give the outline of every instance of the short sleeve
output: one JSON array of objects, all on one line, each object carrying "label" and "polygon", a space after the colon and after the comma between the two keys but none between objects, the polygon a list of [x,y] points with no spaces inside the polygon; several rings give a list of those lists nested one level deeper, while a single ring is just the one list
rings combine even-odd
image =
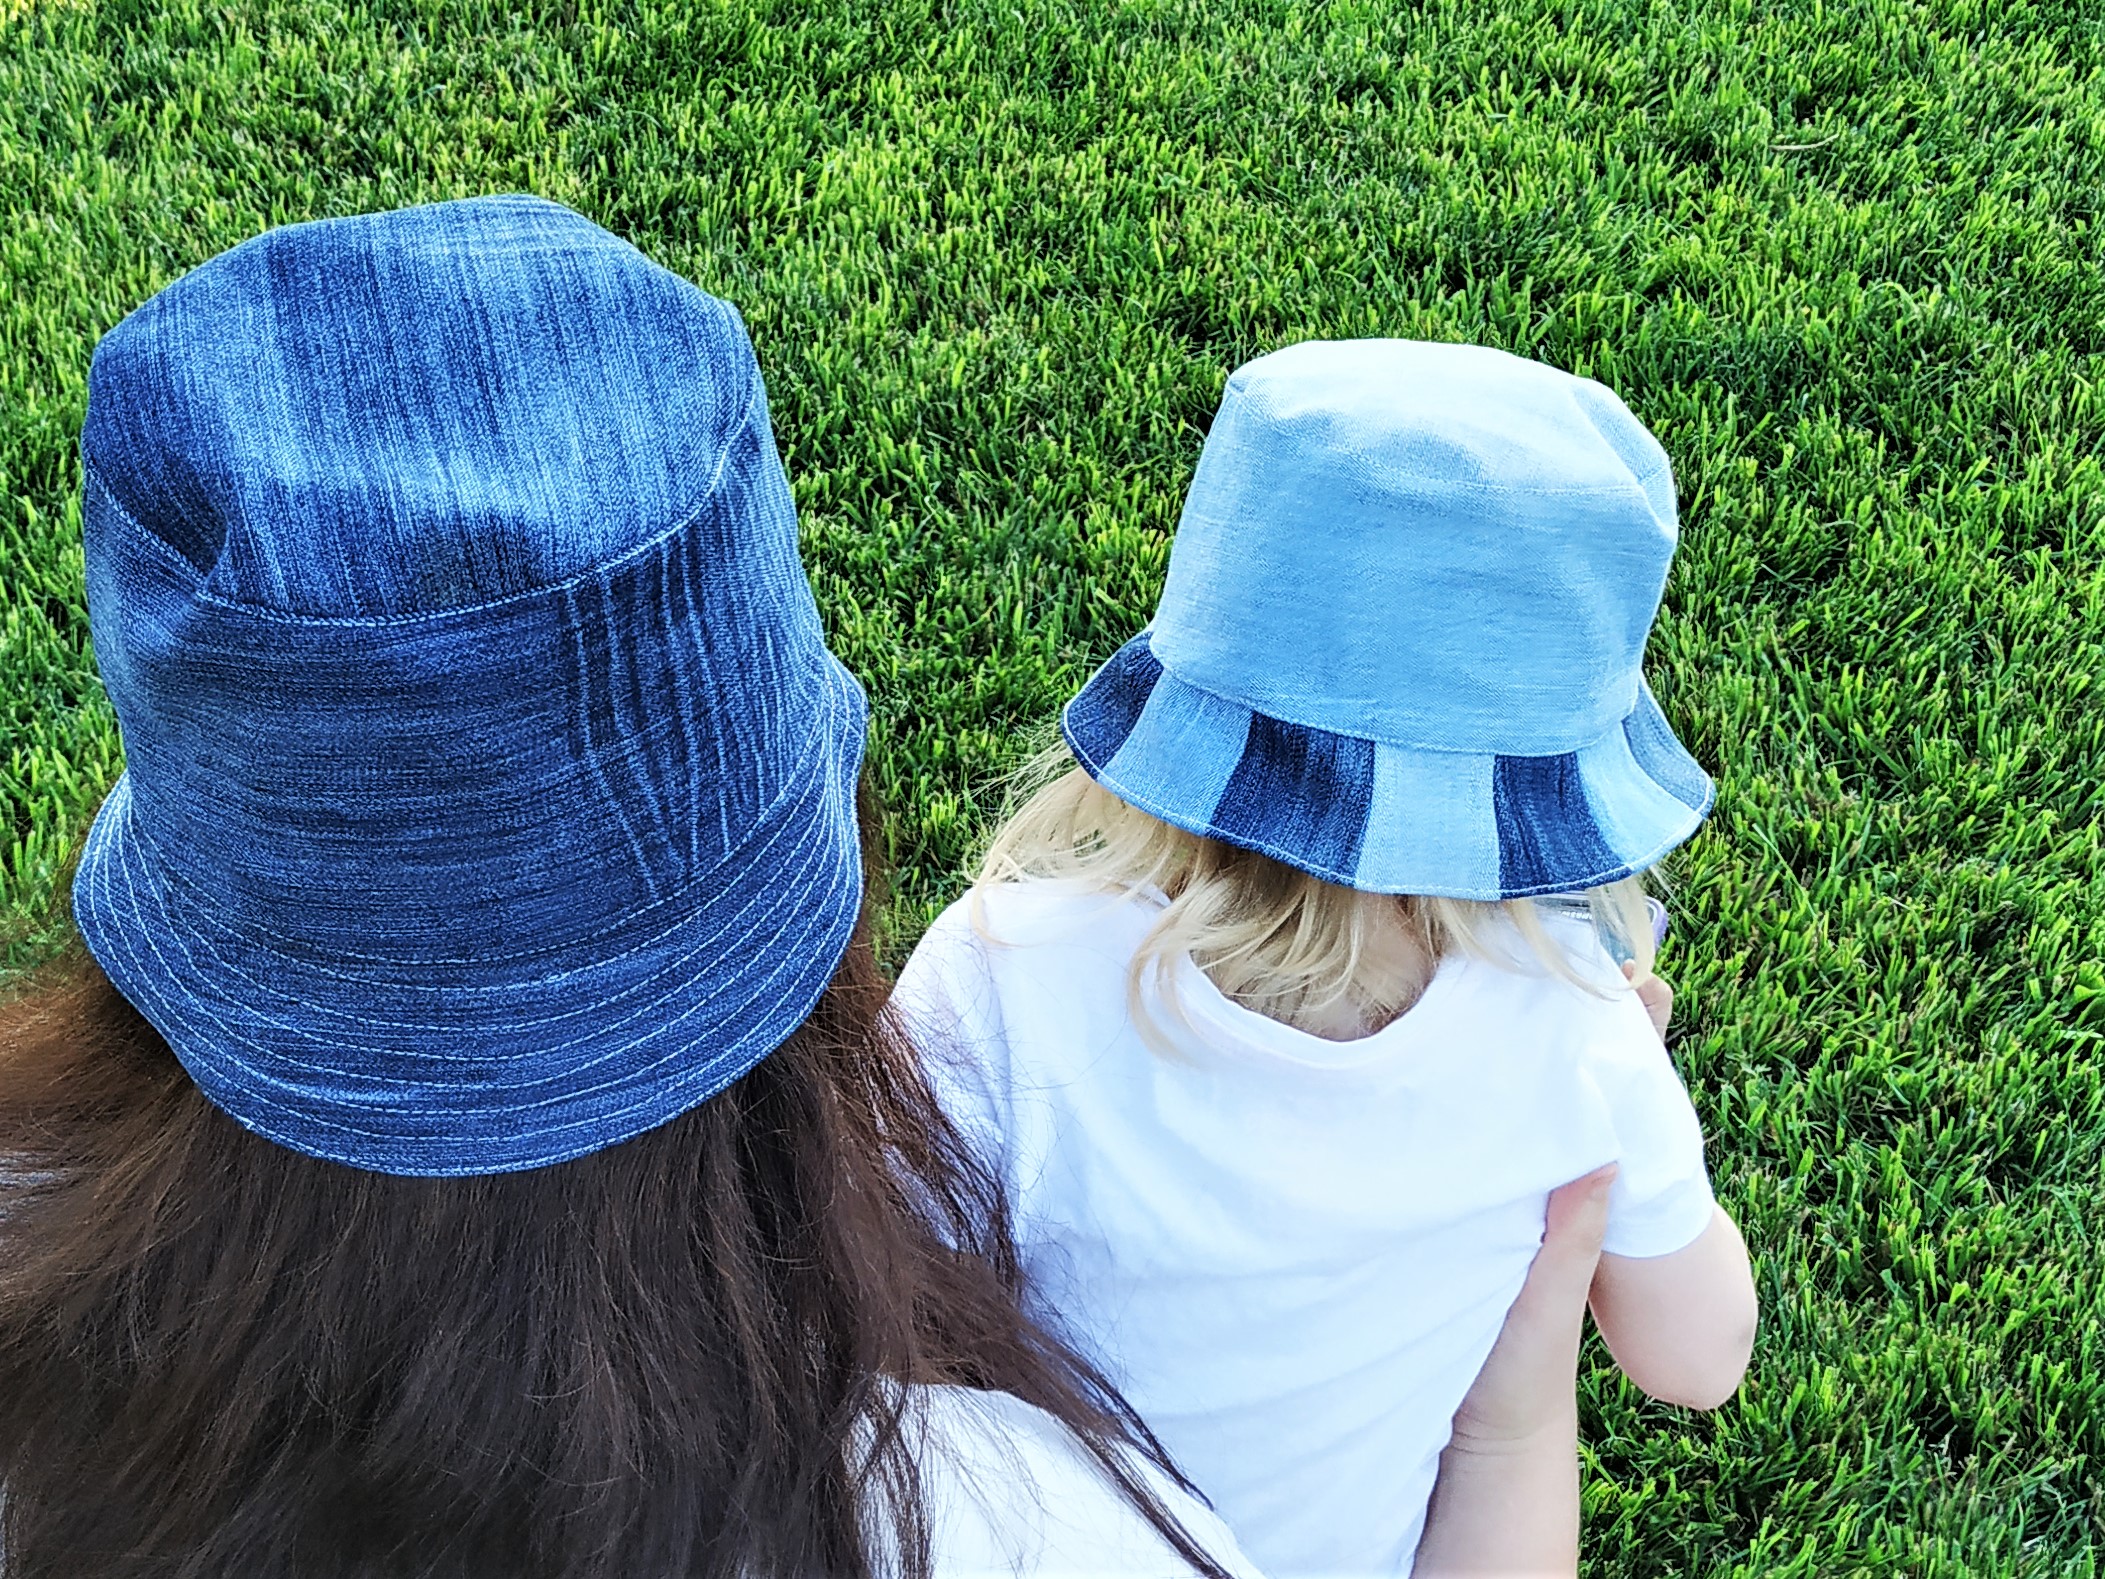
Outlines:
[{"label": "short sleeve", "polygon": [[969,895],[941,915],[914,949],[900,975],[893,996],[894,1007],[920,1055],[941,1107],[982,1161],[1004,1179],[1008,1176],[1007,1133],[1009,1050],[999,997],[981,940],[971,926]]},{"label": "short sleeve", "polygon": [[1639,1258],[1666,1255],[1687,1246],[1707,1228],[1715,1212],[1708,1178],[1700,1122],[1666,1049],[1634,994],[1620,991],[1600,1017],[1586,1053],[1589,1071],[1606,1104],[1619,1147],[1619,1174],[1611,1191],[1604,1251]]}]

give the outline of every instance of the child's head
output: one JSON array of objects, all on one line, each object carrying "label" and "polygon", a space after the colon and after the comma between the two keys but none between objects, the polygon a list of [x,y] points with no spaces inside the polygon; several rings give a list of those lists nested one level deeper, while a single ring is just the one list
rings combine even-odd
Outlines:
[{"label": "child's head", "polygon": [[[1064,711],[1064,740],[1100,796],[1074,781],[1045,792],[996,843],[990,877],[1080,863],[1101,877],[1225,891],[1204,914],[1298,942],[1262,950],[1268,968],[1296,975],[1310,937],[1332,963],[1401,914],[1433,955],[1479,941],[1491,905],[1533,931],[1531,897],[1596,894],[1641,958],[1650,952],[1635,877],[1696,831],[1712,800],[1710,780],[1677,742],[1644,682],[1639,664],[1676,540],[1675,494],[1665,452],[1612,392],[1589,380],[1483,347],[1373,340],[1300,344],[1249,363],[1231,376],[1183,512],[1162,600],[1152,625],[1115,654]],[[1164,831],[1141,839],[1130,811]]]},{"label": "child's head", "polygon": [[[1576,970],[1530,899],[1494,900],[1375,893],[1326,881],[1280,859],[1177,827],[1124,802],[1097,783],[1063,746],[1037,757],[1018,779],[1023,792],[990,844],[978,878],[982,884],[1035,880],[1072,881],[1109,890],[1155,890],[1167,903],[1133,962],[1129,984],[1137,1022],[1154,1029],[1140,990],[1147,983],[1174,1006],[1170,975],[1178,958],[1189,954],[1228,997],[1281,1021],[1323,1033],[1351,1035],[1378,1027],[1410,1004],[1439,958],[1456,951],[1510,966],[1538,965],[1586,990],[1599,990],[1598,980]],[[1574,893],[1596,926],[1623,939],[1641,974],[1652,968],[1653,944],[1642,881],[1632,876]]]}]

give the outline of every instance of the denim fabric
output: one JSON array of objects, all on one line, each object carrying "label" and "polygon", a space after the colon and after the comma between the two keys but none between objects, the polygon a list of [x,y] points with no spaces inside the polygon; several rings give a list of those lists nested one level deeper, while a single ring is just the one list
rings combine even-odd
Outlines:
[{"label": "denim fabric", "polygon": [[1213,813],[1213,824],[1224,838],[1245,845],[1282,844],[1313,865],[1348,872],[1356,869],[1373,786],[1374,744],[1367,740],[1310,728],[1253,714],[1245,753]]},{"label": "denim fabric", "polygon": [[1275,857],[1326,880],[1371,892],[1491,899],[1570,892],[1641,872],[1693,833],[1709,808],[1708,780],[1674,740],[1647,689],[1630,719],[1582,752],[1535,758],[1403,747],[1274,720],[1186,684],[1155,660],[1146,631],[1120,649],[1062,712],[1062,735],[1084,769],[1120,799],[1174,826]]},{"label": "denim fabric", "polygon": [[1612,393],[1597,384],[1487,348],[1371,340],[1299,344],[1250,363],[1232,375],[1183,510],[1162,604],[1153,622],[1155,655],[1188,683],[1311,726],[1419,747],[1530,756],[1573,750],[1611,729],[1634,705],[1641,652],[1664,585],[1677,530],[1666,455]]},{"label": "denim fabric", "polygon": [[1575,753],[1536,757],[1499,756],[1495,759],[1493,793],[1501,859],[1500,886],[1506,894],[1531,894],[1559,888],[1560,873],[1586,872],[1599,878],[1624,874],[1623,864],[1601,836],[1586,802]]},{"label": "denim fabric", "polygon": [[74,893],[81,933],[113,981],[165,1036],[205,1093],[250,1129],[311,1155],[397,1174],[489,1174],[557,1162],[628,1139],[703,1101],[783,1041],[831,979],[861,903],[854,793],[866,722],[862,692],[825,649],[755,360],[737,313],[558,204],[505,196],[290,227],[255,238],[184,276],[118,325],[96,349],[82,446],[89,604],[98,659],[123,730],[128,768],[93,827]]},{"label": "denim fabric", "polygon": [[[1161,603],[1143,643],[1161,678],[1113,707],[1107,693],[1132,691],[1132,643],[1068,707],[1065,728],[1080,760],[1112,790],[1169,822],[1278,856],[1320,876],[1377,891],[1495,898],[1580,888],[1638,871],[1694,832],[1711,803],[1711,782],[1674,738],[1642,682],[1641,660],[1677,535],[1672,475],[1661,447],[1607,388],[1488,348],[1371,340],[1303,343],[1251,362],[1232,375],[1186,502]],[[1227,747],[1194,748],[1202,727],[1233,738],[1237,761],[1219,787],[1164,759],[1154,740],[1212,763]]]},{"label": "denim fabric", "polygon": [[1062,728],[1070,745],[1086,763],[1108,763],[1137,728],[1163,672],[1144,634],[1117,650],[1063,712]]}]

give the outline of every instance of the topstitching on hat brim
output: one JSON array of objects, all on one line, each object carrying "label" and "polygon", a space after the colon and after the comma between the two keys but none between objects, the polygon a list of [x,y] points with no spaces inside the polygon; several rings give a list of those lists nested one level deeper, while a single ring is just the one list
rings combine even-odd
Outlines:
[{"label": "topstitching on hat brim", "polygon": [[368,981],[354,968],[292,958],[207,908],[186,904],[129,818],[128,784],[121,780],[92,826],[75,891],[76,921],[98,964],[163,1037],[203,1092],[247,1129],[299,1152],[376,1172],[433,1178],[519,1171],[571,1160],[651,1130],[717,1094],[793,1033],[830,982],[860,914],[863,887],[853,803],[863,741],[861,688],[830,658],[819,762],[797,792],[778,802],[719,885],[678,918],[654,917],[633,936],[608,937],[590,962],[495,989]]},{"label": "topstitching on hat brim", "polygon": [[1637,875],[1696,832],[1714,801],[1712,781],[1678,743],[1647,689],[1621,725],[1578,750],[1548,757],[1436,751],[1331,732],[1277,719],[1188,684],[1161,666],[1144,631],[1114,654],[1062,712],[1062,734],[1083,769],[1115,796],[1173,826],[1272,857],[1327,881],[1365,891],[1491,901],[1578,891]]}]

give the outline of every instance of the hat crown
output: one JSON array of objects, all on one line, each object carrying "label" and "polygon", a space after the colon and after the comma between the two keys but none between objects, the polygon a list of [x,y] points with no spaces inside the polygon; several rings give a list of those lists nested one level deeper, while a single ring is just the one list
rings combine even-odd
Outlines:
[{"label": "hat crown", "polygon": [[543,587],[613,558],[686,520],[714,484],[731,439],[759,398],[759,376],[737,314],[573,211],[537,198],[508,195],[293,225],[259,235],[182,276],[123,320],[96,347],[82,457],[130,518],[197,568],[213,595],[247,606],[314,617],[381,617],[465,607]]},{"label": "hat crown", "polygon": [[1665,452],[1612,392],[1594,382],[1488,348],[1389,340],[1302,343],[1246,364],[1231,377],[1184,508],[1152,637],[1155,656],[1181,680],[1281,719],[1342,734],[1434,749],[1544,755],[1572,750],[1617,724],[1636,705],[1643,645],[1658,604],[1677,533],[1673,486]]}]

